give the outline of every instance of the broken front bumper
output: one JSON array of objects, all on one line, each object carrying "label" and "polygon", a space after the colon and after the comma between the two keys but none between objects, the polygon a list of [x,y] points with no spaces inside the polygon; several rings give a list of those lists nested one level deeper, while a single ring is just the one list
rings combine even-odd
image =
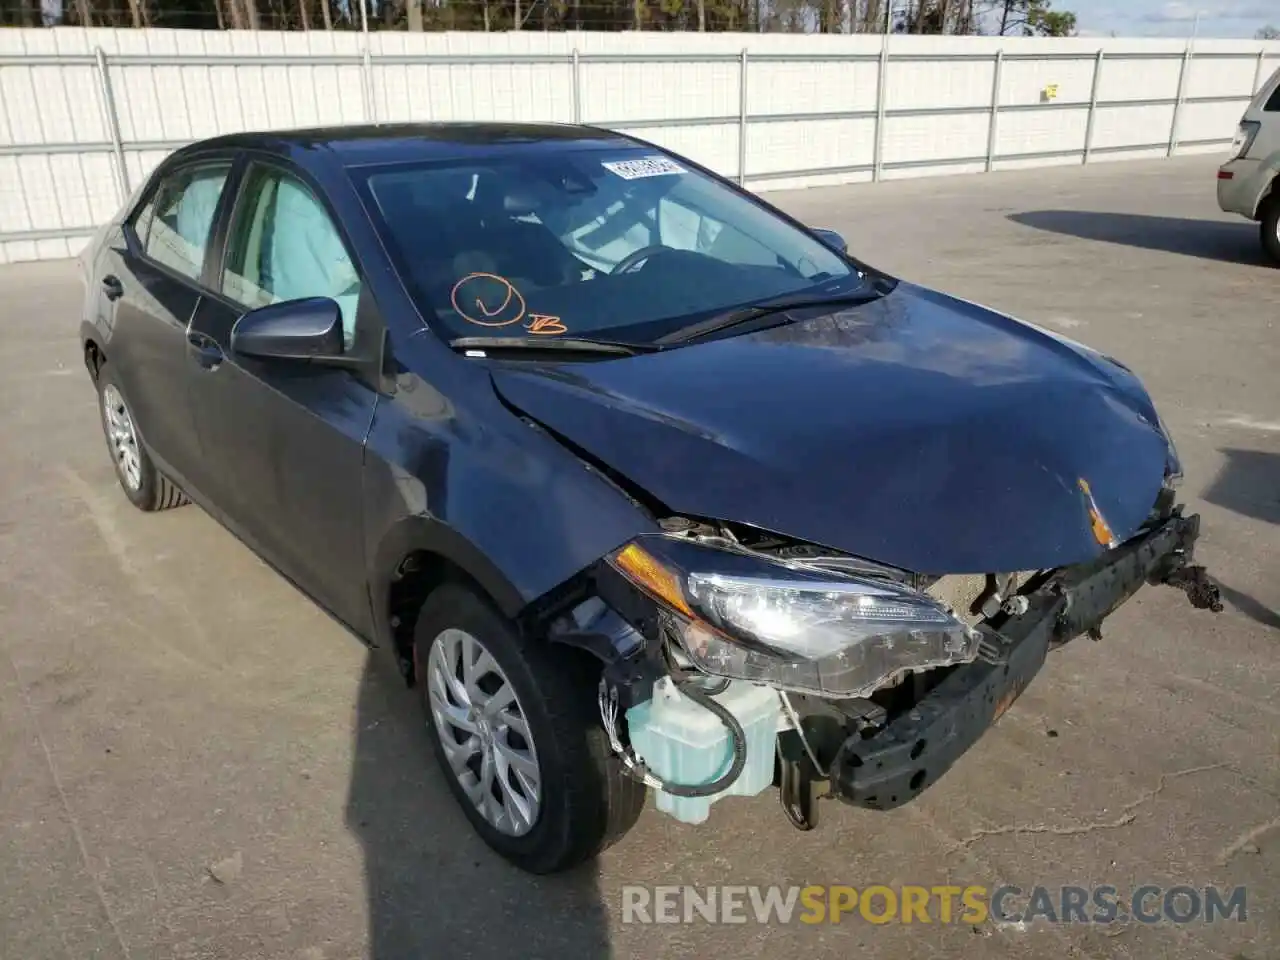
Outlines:
[{"label": "broken front bumper", "polygon": [[1199,517],[1173,515],[1153,529],[1129,541],[1095,561],[1060,571],[1031,596],[1028,611],[1010,620],[998,631],[982,625],[988,657],[955,670],[914,706],[868,736],[865,732],[848,736],[838,750],[829,772],[832,794],[850,804],[876,809],[889,809],[911,801],[949,769],[1011,705],[1039,671],[1049,649],[1086,632],[1096,631],[1102,620],[1135,593],[1144,583],[1169,583],[1185,590],[1194,605],[1221,610],[1216,589],[1199,567],[1189,566],[1193,545],[1199,533]]}]

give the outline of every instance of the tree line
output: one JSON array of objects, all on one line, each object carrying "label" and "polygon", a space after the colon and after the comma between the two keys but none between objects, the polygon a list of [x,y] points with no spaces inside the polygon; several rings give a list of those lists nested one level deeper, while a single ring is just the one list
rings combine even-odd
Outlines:
[{"label": "tree line", "polygon": [[1075,33],[1076,17],[1069,11],[1052,9],[1052,0],[362,0],[329,0],[0,0],[0,26],[85,26],[300,30],[361,29],[366,20],[369,29],[430,30],[605,30],[884,33],[972,35],[1070,36]]}]

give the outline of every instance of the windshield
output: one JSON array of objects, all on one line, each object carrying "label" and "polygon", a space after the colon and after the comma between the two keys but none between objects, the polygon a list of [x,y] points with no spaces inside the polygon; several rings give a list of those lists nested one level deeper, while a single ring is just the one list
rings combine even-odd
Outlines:
[{"label": "windshield", "polygon": [[364,171],[363,191],[380,230],[422,312],[445,338],[542,335],[647,342],[704,318],[761,300],[803,292],[819,295],[847,293],[862,282],[854,267],[831,249],[731,189],[653,149],[627,147],[377,167]]}]

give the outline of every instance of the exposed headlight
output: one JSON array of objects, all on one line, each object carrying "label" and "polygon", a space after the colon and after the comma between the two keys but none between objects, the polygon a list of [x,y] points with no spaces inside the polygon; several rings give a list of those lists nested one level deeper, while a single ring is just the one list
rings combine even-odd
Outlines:
[{"label": "exposed headlight", "polygon": [[1261,127],[1261,123],[1257,121],[1241,120],[1231,146],[1228,162],[1247,155]]},{"label": "exposed headlight", "polygon": [[710,674],[836,697],[863,697],[903,672],[970,662],[978,655],[980,635],[933,599],[893,580],[841,575],[800,564],[777,562],[746,551],[710,547],[690,540],[660,535],[643,535],[608,557],[612,567],[661,604],[665,623],[697,667]]}]

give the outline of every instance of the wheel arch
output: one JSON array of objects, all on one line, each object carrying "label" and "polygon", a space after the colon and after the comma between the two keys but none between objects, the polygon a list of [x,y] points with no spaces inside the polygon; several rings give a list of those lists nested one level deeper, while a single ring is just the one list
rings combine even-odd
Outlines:
[{"label": "wheel arch", "polygon": [[1272,175],[1263,186],[1260,192],[1254,207],[1254,220],[1262,220],[1266,206],[1276,194],[1276,184],[1278,179],[1280,179],[1280,171],[1276,171]]},{"label": "wheel arch", "polygon": [[1261,220],[1264,215],[1267,203],[1277,197],[1277,185],[1280,181],[1280,149],[1267,156],[1262,162],[1263,174],[1256,197],[1254,198],[1252,220]]},{"label": "wheel arch", "polygon": [[96,334],[92,332],[84,332],[82,336],[82,354],[85,365],[92,379],[96,384],[100,372],[107,359],[106,353]]},{"label": "wheel arch", "polygon": [[419,610],[428,595],[444,583],[462,581],[488,599],[503,616],[515,620],[529,602],[502,571],[461,533],[439,520],[428,516],[412,516],[400,521],[385,534],[377,548],[370,585],[376,636],[379,642],[392,650],[406,679],[412,682],[412,643]]}]

